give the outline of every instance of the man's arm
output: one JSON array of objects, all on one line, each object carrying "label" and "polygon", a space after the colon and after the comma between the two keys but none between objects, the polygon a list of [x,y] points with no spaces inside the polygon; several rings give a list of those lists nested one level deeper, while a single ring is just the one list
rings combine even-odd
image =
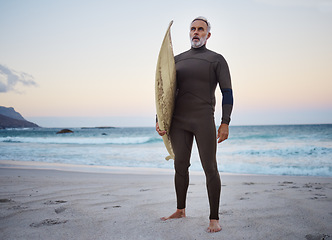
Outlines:
[{"label": "man's arm", "polygon": [[221,89],[222,95],[223,95],[222,106],[222,119],[221,124],[218,130],[218,136],[217,134],[218,143],[220,143],[228,138],[229,132],[229,125],[231,118],[230,118],[233,106],[233,98],[232,89],[227,89],[229,88],[225,89]]},{"label": "man's arm", "polygon": [[217,134],[218,143],[220,143],[228,138],[229,132],[229,124],[231,120],[231,115],[233,107],[233,93],[232,89],[231,78],[228,65],[226,61],[222,56],[218,65],[218,80],[220,89],[222,93],[222,115],[221,124],[218,130],[218,136]]}]

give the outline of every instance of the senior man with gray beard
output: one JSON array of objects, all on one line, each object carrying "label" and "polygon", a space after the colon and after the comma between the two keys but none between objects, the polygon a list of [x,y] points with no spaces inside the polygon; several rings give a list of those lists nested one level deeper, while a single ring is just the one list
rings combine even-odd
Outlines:
[{"label": "senior man with gray beard", "polygon": [[[171,141],[175,156],[174,162],[175,174],[175,187],[177,199],[177,208],[175,212],[168,217],[163,217],[162,220],[187,217],[185,212],[187,191],[189,183],[189,171],[191,151],[194,137],[195,138],[199,152],[200,159],[205,173],[210,210],[210,222],[207,232],[217,232],[221,230],[219,219],[219,206],[220,200],[221,184],[216,157],[217,141],[220,143],[228,138],[230,118],[233,105],[233,98],[231,80],[228,65],[223,56],[206,48],[206,42],[211,37],[210,28],[210,24],[205,17],[197,17],[191,22],[190,31],[191,49],[175,57],[177,85],[175,105],[170,132]],[[223,98],[222,103],[222,117],[217,136],[214,118],[215,104],[215,90],[218,84],[222,93]],[[159,135],[163,136],[167,132],[159,130],[158,121],[155,128]]]}]

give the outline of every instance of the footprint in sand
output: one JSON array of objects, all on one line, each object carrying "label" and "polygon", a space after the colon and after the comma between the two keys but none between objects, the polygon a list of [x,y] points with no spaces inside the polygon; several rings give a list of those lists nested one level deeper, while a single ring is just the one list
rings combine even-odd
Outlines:
[{"label": "footprint in sand", "polygon": [[0,199],[0,203],[2,203],[15,202],[13,200],[9,199]]},{"label": "footprint in sand", "polygon": [[250,198],[241,197],[239,200],[249,200]]},{"label": "footprint in sand", "polygon": [[[122,206],[118,205],[114,205],[114,206],[111,207],[113,208],[120,208]],[[108,208],[109,207],[104,207],[104,210],[107,210]]]},{"label": "footprint in sand", "polygon": [[246,192],[245,195],[254,194],[258,194],[258,192]]},{"label": "footprint in sand", "polygon": [[55,211],[57,214],[64,212],[66,209],[65,207],[58,207],[60,208],[56,208]]},{"label": "footprint in sand", "polygon": [[140,193],[141,192],[149,191],[151,189],[140,189]]},{"label": "footprint in sand", "polygon": [[308,240],[328,240],[326,239],[330,238],[330,236],[325,234],[309,234],[304,237]]},{"label": "footprint in sand", "polygon": [[10,210],[21,210],[29,208],[26,206],[15,205],[17,206],[14,206],[7,209]]},{"label": "footprint in sand", "polygon": [[303,188],[308,188],[312,189],[321,190],[325,188],[319,183],[307,183],[303,185]]},{"label": "footprint in sand", "polygon": [[58,200],[54,201],[50,200],[46,202],[43,204],[48,205],[53,205],[62,203],[66,203],[67,201],[62,200]]},{"label": "footprint in sand", "polygon": [[222,215],[232,215],[233,213],[234,212],[230,210],[230,211],[225,210],[219,213]]},{"label": "footprint in sand", "polygon": [[69,220],[61,220],[57,218],[58,219],[46,219],[38,223],[34,223],[30,224],[30,227],[34,227],[49,226],[60,224],[63,224],[67,222]]},{"label": "footprint in sand", "polygon": [[287,181],[283,181],[285,182],[280,183],[282,182],[277,182],[279,183],[278,186],[286,186],[291,184],[295,184],[293,182]]},{"label": "footprint in sand", "polygon": [[[13,207],[12,204],[9,204],[12,206],[8,208],[8,210],[19,210],[26,209],[29,207],[24,206],[24,207],[20,205],[14,205]],[[15,203],[15,201],[11,199],[0,199],[0,203],[11,203]]]},{"label": "footprint in sand", "polygon": [[297,189],[301,187],[297,186],[296,187],[296,183],[288,181],[283,181],[285,182],[279,182],[278,186],[288,186],[288,188]]},{"label": "footprint in sand", "polygon": [[319,199],[323,199],[328,197],[324,194],[315,194],[314,197],[309,198],[311,199],[315,199],[313,200]]},{"label": "footprint in sand", "polygon": [[256,183],[250,182],[243,182],[243,185],[254,185]]}]

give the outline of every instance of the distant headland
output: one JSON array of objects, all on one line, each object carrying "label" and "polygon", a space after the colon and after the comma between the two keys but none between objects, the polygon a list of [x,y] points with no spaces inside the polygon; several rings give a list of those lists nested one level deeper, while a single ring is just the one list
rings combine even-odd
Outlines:
[{"label": "distant headland", "polygon": [[0,106],[0,129],[13,128],[38,128],[40,127],[36,124],[28,121],[24,119],[22,115],[14,110],[14,108],[10,107],[7,108],[7,107]]}]

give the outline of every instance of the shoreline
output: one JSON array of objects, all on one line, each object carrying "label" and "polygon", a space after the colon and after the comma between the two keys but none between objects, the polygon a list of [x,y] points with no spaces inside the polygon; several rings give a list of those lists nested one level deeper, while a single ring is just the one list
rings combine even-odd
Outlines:
[{"label": "shoreline", "polygon": [[[29,161],[7,160],[0,160],[0,168],[23,169],[30,169],[35,170],[39,169],[50,170],[66,171],[92,173],[99,173],[122,174],[173,174],[175,170],[169,169],[155,168],[133,167],[117,167],[113,166],[91,165],[76,164],[58,163],[53,163],[41,162]],[[199,174],[201,172],[195,171],[196,174]]]},{"label": "shoreline", "polygon": [[174,212],[176,207],[173,171],[152,172],[141,169],[125,169],[109,168],[105,170],[95,166],[77,169],[64,164],[41,164],[38,169],[33,161],[27,164],[17,161],[0,162],[0,239],[152,239],[260,239],[329,239],[328,236],[332,237],[332,178],[320,177],[235,174],[221,173],[222,185],[222,192],[220,206],[220,222],[223,229],[217,233],[207,233],[209,209],[204,174],[190,174],[190,182],[187,199],[186,218],[161,221],[160,217],[167,216]]},{"label": "shoreline", "polygon": [[[98,173],[121,174],[136,174],[157,175],[161,174],[170,175],[174,175],[174,169],[159,168],[141,167],[125,167],[113,166],[91,165],[60,163],[41,162],[33,161],[7,160],[0,160],[0,168],[19,169],[28,169],[35,170],[39,169],[50,170],[67,171],[87,173]],[[238,176],[252,176],[281,177],[285,177],[324,178],[330,178],[332,181],[332,176],[293,175],[264,174],[241,173],[237,173],[225,172],[219,171],[219,174],[225,176],[229,175]],[[202,171],[191,170],[189,169],[190,175],[200,175],[204,176],[204,172]]]}]

